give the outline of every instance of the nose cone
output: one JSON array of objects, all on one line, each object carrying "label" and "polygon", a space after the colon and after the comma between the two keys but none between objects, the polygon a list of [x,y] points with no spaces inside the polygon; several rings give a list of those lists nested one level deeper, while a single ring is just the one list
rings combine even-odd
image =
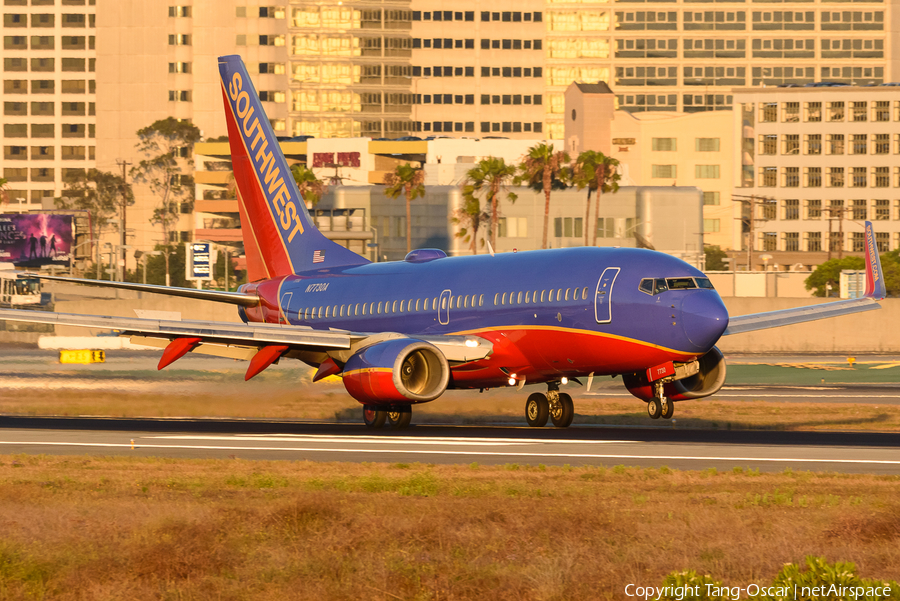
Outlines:
[{"label": "nose cone", "polygon": [[682,325],[688,341],[698,350],[707,351],[716,343],[728,326],[729,318],[726,307],[717,293],[713,290],[697,290],[689,293],[683,300],[682,307]]}]

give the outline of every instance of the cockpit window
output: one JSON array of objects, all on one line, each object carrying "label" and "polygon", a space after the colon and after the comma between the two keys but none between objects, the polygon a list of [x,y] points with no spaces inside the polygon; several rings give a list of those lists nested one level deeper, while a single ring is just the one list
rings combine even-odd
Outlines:
[{"label": "cockpit window", "polygon": [[654,279],[643,279],[640,283],[639,289],[643,292],[650,295],[654,294],[653,290],[654,290]]},{"label": "cockpit window", "polygon": [[667,284],[665,279],[659,278],[655,280],[654,294],[659,294],[668,290]]},{"label": "cockpit window", "polygon": [[714,289],[712,282],[707,278],[695,278],[699,288],[708,289]]},{"label": "cockpit window", "polygon": [[692,289],[698,287],[695,283],[693,278],[668,278],[666,281],[670,290],[679,290]]}]

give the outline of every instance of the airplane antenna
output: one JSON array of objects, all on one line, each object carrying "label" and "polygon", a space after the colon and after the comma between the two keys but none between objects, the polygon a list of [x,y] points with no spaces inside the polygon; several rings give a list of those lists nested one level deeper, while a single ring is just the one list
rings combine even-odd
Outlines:
[{"label": "airplane antenna", "polygon": [[486,241],[487,243],[488,250],[491,256],[493,257],[494,255],[494,251],[490,243],[490,241]]}]

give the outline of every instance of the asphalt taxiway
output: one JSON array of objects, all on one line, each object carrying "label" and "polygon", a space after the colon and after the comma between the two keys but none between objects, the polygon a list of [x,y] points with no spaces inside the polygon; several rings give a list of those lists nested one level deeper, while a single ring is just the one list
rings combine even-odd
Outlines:
[{"label": "asphalt taxiway", "polygon": [[577,426],[562,430],[513,427],[454,426],[416,426],[402,432],[387,430],[372,431],[356,425],[283,421],[0,417],[0,454],[106,455],[147,457],[370,462],[517,464],[632,466],[730,470],[735,467],[774,471],[787,469],[900,475],[900,434],[869,432],[778,432],[681,430],[668,428],[642,428]]}]

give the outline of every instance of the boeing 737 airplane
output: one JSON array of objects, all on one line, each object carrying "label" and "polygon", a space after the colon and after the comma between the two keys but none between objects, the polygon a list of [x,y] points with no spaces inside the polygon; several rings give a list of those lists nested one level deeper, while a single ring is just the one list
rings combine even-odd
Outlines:
[{"label": "boeing 737 airplane", "polygon": [[112,329],[138,343],[163,349],[160,370],[190,352],[248,360],[247,381],[280,359],[296,359],[318,368],[314,379],[339,374],[348,393],[362,404],[365,425],[407,427],[413,405],[435,400],[448,389],[482,389],[543,384],[547,391],[527,395],[525,414],[529,426],[569,427],[574,415],[573,399],[559,387],[572,381],[589,387],[596,376],[619,376],[630,393],[647,403],[649,418],[672,418],[675,402],[716,394],[726,380],[725,360],[715,345],[721,336],[876,309],[886,293],[872,226],[866,222],[867,286],[865,297],[767,313],[730,317],[719,295],[701,271],[667,254],[643,249],[582,247],[451,258],[437,249],[414,250],[401,262],[372,263],[323,236],[311,220],[245,67],[238,55],[218,59],[250,283],[236,293],[42,276],[46,278],[235,304],[244,324],[141,319],[10,310],[0,310],[0,319]]}]

